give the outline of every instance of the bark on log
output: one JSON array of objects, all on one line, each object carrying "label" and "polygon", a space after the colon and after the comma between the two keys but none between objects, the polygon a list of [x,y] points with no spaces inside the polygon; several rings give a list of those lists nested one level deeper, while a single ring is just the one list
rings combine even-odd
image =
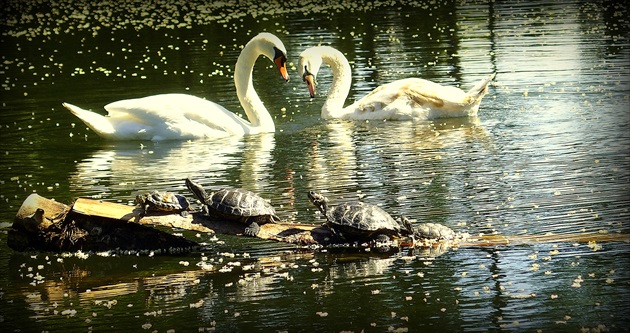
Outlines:
[{"label": "bark on log", "polygon": [[[13,225],[8,234],[8,246],[17,251],[36,250],[60,252],[65,251],[147,250],[174,253],[196,249],[199,244],[182,236],[173,234],[173,230],[242,235],[245,227],[242,223],[212,219],[200,213],[193,213],[183,216],[176,214],[153,214],[141,216],[141,207],[131,206],[91,199],[79,198],[70,206],[42,197],[33,193],[24,202],[18,211]],[[519,245],[540,242],[595,242],[614,241],[630,243],[630,236],[626,234],[607,234],[586,233],[567,235],[538,235],[516,236],[486,235],[475,236],[454,244],[441,242],[420,242],[413,245],[422,249],[424,254],[435,256],[447,251],[453,245],[460,247],[475,246]],[[309,224],[287,223],[270,223],[261,225],[257,238],[279,241],[306,246],[310,245],[325,246],[331,245],[332,238],[328,228]]]}]

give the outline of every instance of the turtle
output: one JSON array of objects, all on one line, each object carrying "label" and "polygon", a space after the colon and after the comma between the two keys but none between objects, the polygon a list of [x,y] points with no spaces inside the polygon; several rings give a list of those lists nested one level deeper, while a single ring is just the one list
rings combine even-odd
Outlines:
[{"label": "turtle", "polygon": [[183,216],[186,216],[190,205],[187,199],[183,196],[170,192],[153,190],[149,192],[143,193],[136,196],[135,202],[142,207],[142,212],[141,216],[145,216],[149,211],[160,212],[179,213]]},{"label": "turtle", "polygon": [[205,214],[216,218],[220,218],[238,222],[245,224],[244,235],[254,237],[260,232],[260,224],[273,223],[279,222],[280,218],[276,214],[274,207],[267,201],[256,193],[240,188],[224,188],[212,193],[207,193],[201,185],[187,178],[185,183],[189,189],[204,205],[203,209]]},{"label": "turtle", "polygon": [[415,237],[421,239],[440,240],[444,240],[448,241],[453,240],[460,237],[450,228],[441,224],[433,223],[422,223],[417,225],[414,231]]},{"label": "turtle", "polygon": [[352,241],[367,242],[374,241],[377,245],[383,243],[388,243],[394,238],[400,238],[406,236],[410,236],[413,240],[414,232],[411,223],[406,217],[402,216],[397,220],[384,210],[378,206],[360,201],[345,203],[332,207],[328,207],[328,199],[320,193],[313,191],[309,191],[308,196],[310,200],[321,212],[326,218],[325,224],[330,230],[334,237],[341,241]]}]

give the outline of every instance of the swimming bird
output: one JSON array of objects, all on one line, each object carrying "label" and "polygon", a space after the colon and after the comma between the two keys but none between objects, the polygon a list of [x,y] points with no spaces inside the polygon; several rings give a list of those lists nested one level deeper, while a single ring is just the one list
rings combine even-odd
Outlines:
[{"label": "swimming bird", "polygon": [[347,59],[341,52],[331,46],[316,46],[305,49],[300,55],[298,66],[299,73],[306,85],[312,98],[316,96],[316,77],[322,63],[326,63],[331,67],[333,74],[333,82],[321,111],[321,119],[328,119],[368,120],[373,119],[400,120],[423,120],[452,117],[476,116],[481,101],[488,91],[487,87],[494,77],[495,73],[481,80],[471,89],[467,92],[455,87],[441,85],[428,80],[417,78],[408,78],[395,81],[378,87],[364,97],[345,107],[343,106],[351,88],[351,69]]},{"label": "swimming bird", "polygon": [[249,120],[245,120],[217,103],[191,95],[175,93],[154,95],[141,98],[121,100],[106,105],[107,116],[85,110],[69,103],[62,104],[101,137],[113,140],[151,140],[155,141],[177,139],[212,138],[252,134],[275,131],[275,125],[272,117],[255,91],[252,80],[252,70],[257,59],[261,54],[274,62],[284,80],[288,81],[286,49],[280,39],[271,33],[260,33],[252,38],[244,47],[237,60],[234,72],[234,81],[238,98]]}]

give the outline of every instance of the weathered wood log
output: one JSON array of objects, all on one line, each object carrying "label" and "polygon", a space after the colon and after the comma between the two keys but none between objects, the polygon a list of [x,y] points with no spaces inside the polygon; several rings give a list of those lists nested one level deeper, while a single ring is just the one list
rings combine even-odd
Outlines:
[{"label": "weathered wood log", "polygon": [[[88,199],[80,198],[73,204],[72,211],[89,217],[103,217],[114,220],[119,220],[138,223],[144,225],[159,226],[185,230],[190,230],[202,232],[210,232],[233,235],[242,235],[245,228],[244,224],[237,222],[213,219],[198,212],[183,216],[179,214],[154,214],[140,217],[141,209],[136,207]],[[285,223],[268,223],[262,225],[257,237],[263,239],[274,240],[305,245],[313,244],[326,245],[331,235],[327,228],[307,224]]]},{"label": "weathered wood log", "polygon": [[74,209],[74,205],[70,206],[42,197],[36,194],[32,194],[24,202],[18,211],[11,229],[8,234],[8,246],[19,251],[33,250],[54,251],[72,251],[139,250],[161,250],[171,252],[187,251],[196,247],[197,243],[162,230],[154,228],[147,224],[133,222],[133,206],[126,210],[126,206],[95,201],[96,206],[102,206],[101,210],[107,210],[110,214],[100,214],[90,211],[86,213]]},{"label": "weathered wood log", "polygon": [[[243,233],[245,225],[237,222],[213,220],[200,213],[192,213],[187,215],[154,213],[149,215],[142,216],[140,207],[84,198],[79,198],[70,206],[43,197],[33,193],[24,202],[18,211],[14,222],[9,232],[8,245],[15,250],[71,251],[140,250],[160,250],[175,252],[196,248],[199,244],[184,237],[172,234],[173,230],[179,230],[238,235]],[[303,245],[314,244],[327,244],[330,234],[326,228],[310,225],[286,223],[263,224],[257,237]]]},{"label": "weathered wood log", "polygon": [[[153,250],[172,252],[189,251],[199,246],[199,244],[182,236],[173,234],[174,230],[237,235],[242,235],[245,227],[242,223],[212,219],[200,213],[192,213],[185,216],[177,214],[153,214],[142,216],[142,209],[138,207],[84,198],[79,198],[70,206],[40,196],[32,193],[24,202],[18,211],[12,227],[9,231],[8,245],[18,251],[32,250],[55,251]],[[440,254],[453,245],[460,247],[475,246],[517,245],[541,242],[595,242],[614,241],[630,243],[630,235],[623,234],[584,233],[567,235],[534,235],[518,236],[484,235],[474,236],[455,243],[433,242],[417,242],[413,246],[432,249],[432,254]],[[327,246],[332,244],[332,238],[328,228],[316,225],[293,223],[269,223],[261,225],[257,238],[285,242],[306,246],[310,245]],[[399,245],[408,246],[404,241]]]}]

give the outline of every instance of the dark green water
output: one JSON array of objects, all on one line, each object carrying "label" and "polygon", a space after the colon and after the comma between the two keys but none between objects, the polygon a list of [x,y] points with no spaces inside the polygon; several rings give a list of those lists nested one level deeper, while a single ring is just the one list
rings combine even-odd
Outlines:
[{"label": "dark green water", "polygon": [[[289,245],[230,236],[184,233],[208,246],[201,252],[178,256],[150,256],[95,254],[16,253],[6,246],[6,232],[23,200],[32,192],[67,203],[78,197],[90,197],[129,204],[138,192],[153,188],[188,194],[182,179],[192,176],[208,188],[239,186],[256,191],[272,201],[282,219],[317,224],[323,221],[305,196],[309,189],[325,190],[332,201],[360,198],[421,222],[437,222],[473,234],[519,235],[630,232],[630,113],[630,65],[628,7],[611,2],[519,2],[373,3],[365,6],[342,2],[290,2],[279,8],[247,3],[236,5],[165,2],[130,5],[80,1],[43,3],[12,1],[3,9],[0,128],[0,196],[2,200],[0,246],[0,326],[3,332],[246,332],[400,332],[447,331],[535,332],[626,331],[629,326],[630,275],[627,243],[562,243],[453,249],[436,257],[403,253],[342,253],[298,249]],[[113,143],[102,140],[60,105],[66,101],[95,111],[111,101],[177,91],[202,96],[242,114],[232,83],[232,70],[241,46],[261,30],[280,36],[288,51],[291,82],[284,83],[266,60],[259,60],[254,71],[254,85],[276,121],[276,134],[214,141]],[[319,112],[324,97],[311,100],[295,69],[300,51],[316,44],[332,45],[344,52],[353,66],[353,87],[348,102],[391,80],[416,76],[467,89],[480,78],[497,71],[495,83],[481,105],[478,118],[415,122],[366,122],[320,121]],[[317,78],[323,97],[332,80],[325,68]]]}]

